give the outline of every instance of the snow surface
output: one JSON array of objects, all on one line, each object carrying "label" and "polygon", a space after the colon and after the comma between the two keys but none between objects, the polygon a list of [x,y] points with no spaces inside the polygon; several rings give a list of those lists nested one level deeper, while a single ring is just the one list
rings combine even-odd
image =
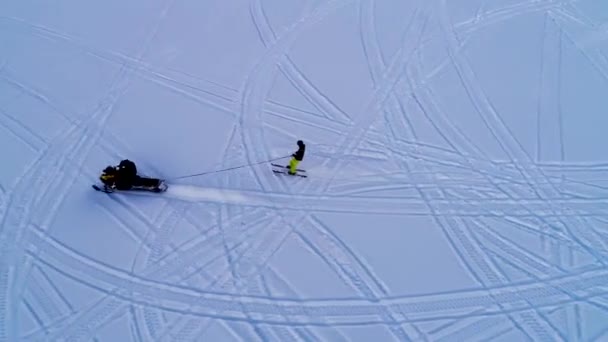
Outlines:
[{"label": "snow surface", "polygon": [[[608,66],[608,3],[604,0],[208,0],[4,1],[0,8],[0,341],[32,340],[159,341],[391,341],[398,340],[431,341],[608,340]],[[163,194],[142,193],[104,194],[90,189],[102,169],[124,158],[134,160],[142,173],[169,179],[170,190]],[[291,154],[298,138],[308,143],[303,167],[309,178],[274,175],[265,161]],[[214,170],[218,172],[191,178],[172,178]]]}]

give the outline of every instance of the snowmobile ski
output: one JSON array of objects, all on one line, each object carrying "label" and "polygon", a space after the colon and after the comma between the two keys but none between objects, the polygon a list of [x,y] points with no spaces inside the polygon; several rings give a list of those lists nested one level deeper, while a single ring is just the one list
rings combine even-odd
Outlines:
[{"label": "snowmobile ski", "polygon": [[153,187],[147,186],[134,186],[130,189],[126,190],[118,190],[109,188],[105,186],[101,186],[94,184],[92,186],[95,190],[107,193],[119,192],[138,191],[144,191],[160,193],[161,192],[165,192],[168,188],[168,187],[164,181],[160,181],[158,185]]},{"label": "snowmobile ski", "polygon": [[92,187],[97,191],[108,193],[112,193],[114,191],[106,187],[105,186],[101,187],[95,184],[93,184]]}]

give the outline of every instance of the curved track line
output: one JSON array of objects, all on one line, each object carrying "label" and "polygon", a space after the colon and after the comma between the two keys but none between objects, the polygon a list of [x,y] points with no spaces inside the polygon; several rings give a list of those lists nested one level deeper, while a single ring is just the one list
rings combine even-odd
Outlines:
[{"label": "curved track line", "polygon": [[[234,115],[233,105],[235,105],[238,94],[237,90],[224,88],[211,82],[180,71],[157,67],[118,52],[107,50],[100,50],[90,46],[74,37],[53,30],[49,28],[31,24],[18,18],[0,17],[15,24],[24,26],[45,38],[75,46],[100,59],[119,65],[126,65],[137,74],[142,76],[146,79],[197,102],[217,109],[227,114]],[[338,117],[348,117],[329,99],[323,95],[306,79],[302,79],[300,71],[291,71],[297,88],[318,108],[325,113],[327,118]],[[280,114],[295,111],[300,114],[315,117],[317,114],[293,108],[288,108],[284,105],[268,100],[267,105],[269,111]],[[189,82],[183,81],[170,76],[168,71],[189,78]],[[326,124],[344,126],[335,121],[327,120]],[[46,101],[49,101],[37,92],[33,92],[39,97]],[[195,85],[195,83],[204,83],[204,87]],[[292,60],[288,64],[293,65]]]},{"label": "curved track line", "polygon": [[[254,321],[283,325],[326,325],[330,316],[340,320],[329,325],[362,325],[384,322],[377,317],[385,305],[397,305],[401,311],[411,313],[411,321],[437,320],[452,316],[457,317],[463,316],[462,310],[483,307],[484,311],[473,314],[468,317],[498,315],[529,310],[531,305],[542,307],[550,307],[572,302],[572,299],[564,299],[563,293],[553,289],[558,288],[566,289],[583,299],[606,295],[603,287],[608,279],[608,270],[596,268],[577,274],[546,280],[538,284],[525,284],[494,288],[490,292],[477,290],[426,296],[389,298],[370,301],[357,299],[305,300],[292,300],[203,292],[197,289],[156,282],[133,275],[100,263],[81,255],[74,257],[75,251],[69,251],[55,242],[36,234],[33,239],[40,250],[39,255],[31,255],[37,260],[83,284],[110,294],[108,289],[117,286],[123,289],[110,295],[138,304],[162,308],[170,311],[204,317],[216,317],[228,320],[246,321],[246,313],[242,312],[240,305],[245,304]],[[163,303],[149,302],[144,299],[150,297],[163,298]],[[315,316],[301,315],[302,308],[308,308]],[[497,301],[505,306],[504,310],[496,309]],[[201,303],[195,307],[188,305],[194,301]],[[97,271],[93,274],[87,271],[91,267]],[[68,268],[69,273],[64,269],[59,269],[55,265]]]},{"label": "curved track line", "polygon": [[[31,219],[30,214],[34,207],[41,202],[53,187],[57,187],[64,178],[64,166],[69,162],[75,163],[76,168],[69,168],[76,171],[84,161],[83,155],[91,148],[99,136],[115,102],[121,94],[114,94],[118,88],[114,88],[110,91],[108,101],[102,103],[89,120],[66,130],[63,134],[55,139],[58,143],[52,143],[21,178],[11,198],[7,211],[2,220],[2,229],[0,233],[0,259],[17,265],[24,257],[22,248],[26,238],[27,227]],[[7,324],[9,329],[0,326],[0,335],[5,334],[10,338],[16,338],[15,328],[16,324],[8,324],[18,318],[16,309],[22,288],[15,288],[24,282],[30,270],[20,268],[14,271],[10,271],[11,266],[7,265],[9,269],[1,275],[0,279],[5,279],[13,284],[0,284],[0,297],[6,296],[9,300],[8,305],[0,310],[0,324]],[[67,184],[61,184],[61,190],[53,198],[55,204],[47,216],[54,216],[61,201],[76,177],[68,177],[73,180]],[[41,190],[36,193],[29,191],[33,186]],[[72,148],[68,154],[64,155],[68,145]],[[47,182],[49,176],[56,182]],[[95,127],[90,129],[87,125]],[[10,240],[10,246],[6,245]]]},{"label": "curved track line", "polygon": [[[398,336],[402,336],[401,339],[406,338],[407,338],[406,335],[405,335],[398,333],[397,337]],[[302,217],[309,214],[303,212],[300,216]],[[360,126],[362,127],[364,126],[368,126],[367,122]],[[363,134],[361,134],[360,137],[361,139],[363,136]],[[305,207],[310,210],[310,208],[309,206]],[[394,330],[393,328],[393,332],[396,332],[395,328]],[[363,287],[368,286],[366,285],[362,285]],[[345,139],[345,141],[348,141],[348,139]],[[329,259],[325,259],[326,261]],[[371,123],[371,122],[372,121],[368,122]],[[296,220],[299,221],[299,220],[300,219]],[[356,280],[355,283],[357,283]],[[358,289],[361,290],[361,288]],[[392,323],[391,326],[393,326]],[[391,316],[390,314],[389,317]],[[328,182],[327,184],[329,184]],[[330,265],[331,267],[331,264]],[[347,278],[348,280],[348,277]],[[365,294],[365,291],[364,292]]]},{"label": "curved track line", "polygon": [[580,2],[580,0],[570,0],[564,1],[548,0],[532,1],[524,0],[522,2],[497,9],[490,10],[480,15],[473,19],[454,24],[457,33],[462,36],[469,36],[474,32],[484,28],[490,25],[505,21],[521,15],[537,12],[541,12],[559,8],[565,5]]},{"label": "curved track line", "polygon": [[[251,71],[242,89],[241,108],[239,116],[242,141],[247,147],[258,146],[264,141],[259,141],[262,135],[260,118],[263,111],[263,99],[271,86],[272,77],[276,71],[275,66],[295,41],[299,34],[337,10],[349,4],[355,0],[332,0],[321,5],[313,11],[296,22],[286,30],[284,34],[275,41],[273,45],[269,46],[266,52]],[[254,160],[268,160],[266,153],[248,148],[246,156],[250,164]],[[265,189],[271,189],[270,185],[254,170],[253,172],[257,182]],[[249,131],[256,131],[254,137]]]},{"label": "curved track line", "polygon": [[[220,248],[222,239],[219,231],[212,234],[205,234],[193,240],[188,241],[171,253],[163,257],[158,264],[152,265],[140,271],[141,275],[147,279],[170,280],[182,281],[187,277],[188,269],[200,264],[204,265],[222,257],[224,250]],[[95,327],[101,326],[104,322],[113,317],[119,312],[127,309],[128,305],[118,298],[111,295],[120,289],[115,288],[108,292],[100,304],[96,304],[87,309],[77,313],[64,327],[60,327],[52,334],[44,338],[53,339],[62,336],[70,336],[84,329],[91,330]],[[258,233],[255,229],[251,229],[244,233],[235,232],[231,249],[244,243]],[[247,218],[231,217],[236,221]],[[251,225],[257,224],[256,220],[252,218]],[[210,229],[215,231],[219,228],[215,226]],[[143,313],[137,316],[143,317]]]},{"label": "curved track line", "polygon": [[[511,160],[530,160],[529,156],[502,121],[482,90],[475,81],[475,76],[464,58],[460,56],[460,52],[456,45],[458,41],[453,30],[449,30],[449,20],[445,1],[442,1],[439,11],[441,20],[442,31],[449,46],[448,53],[474,106],[479,113],[483,121],[493,134],[501,147]],[[525,325],[518,328],[533,338],[547,338],[560,334],[559,330],[548,321],[540,312],[536,311],[538,318],[533,318],[534,313],[521,314]],[[558,194],[544,187],[540,188],[530,180],[530,177],[539,178],[545,176],[535,168],[524,170],[518,167],[519,171],[529,184],[539,199],[545,197],[540,194],[545,193],[554,198]],[[584,242],[570,233],[571,237],[579,243],[602,262],[602,256],[585,246]],[[550,211],[554,211],[554,201],[549,199]],[[547,179],[549,187],[555,189],[554,185]],[[566,231],[570,231],[568,224],[564,222]],[[578,221],[576,217],[571,217],[574,221]]]},{"label": "curved track line", "polygon": [[[326,96],[319,91],[310,80],[308,80],[293,61],[288,55],[285,55],[277,61],[279,69],[284,75],[301,94],[305,98],[319,110],[323,113],[326,118],[346,123],[350,122],[350,117]],[[256,0],[251,3],[250,11],[251,17],[259,35],[261,41],[267,48],[273,45],[276,41],[277,37],[268,20],[261,1]]]},{"label": "curved track line", "polygon": [[[460,51],[457,47],[458,41],[453,30],[449,26],[448,13],[443,9],[440,22],[449,48],[448,52],[467,92],[473,105],[488,128],[493,134],[507,156],[513,161],[522,160],[531,163],[531,158],[504,122],[484,92],[479,86],[474,73],[464,57],[462,57]],[[517,169],[538,198],[554,198],[559,196],[559,189],[555,184],[548,180],[542,171],[536,167],[524,169],[516,164]],[[588,250],[590,254],[596,256],[599,262],[605,262],[587,245],[593,241],[580,239],[572,231],[571,224],[578,231],[584,231],[586,226],[575,216],[571,216],[568,221],[561,221],[560,225],[575,241]],[[571,209],[560,206],[555,207],[552,200],[547,200],[554,212],[567,212]],[[547,186],[540,187],[531,180],[543,178],[547,180]]]},{"label": "curved track line", "polygon": [[[299,35],[307,29],[335,11],[347,5],[353,1],[328,1],[307,14],[286,30],[284,34],[267,47],[266,52],[251,71],[241,91],[240,131],[247,158],[250,163],[252,158],[260,160],[262,152],[251,147],[255,146],[264,146],[263,131],[261,116],[263,112],[264,99],[270,88],[276,72],[275,64],[279,63]],[[263,254],[264,264],[276,252],[295,228],[290,222],[299,222],[298,218],[287,220],[278,206],[277,202],[271,201],[272,207],[276,209],[282,221],[281,229],[277,231],[271,243],[267,253]],[[261,26],[267,23],[263,15],[263,10],[260,2],[257,7],[261,11],[252,10],[252,15],[257,12],[262,14],[259,21],[253,16],[255,24],[259,33],[268,32],[272,33],[270,26]],[[265,190],[272,189],[271,184],[254,169],[253,174],[255,180],[260,187]],[[322,96],[316,92],[312,99],[316,102],[327,105]],[[306,83],[305,79],[298,78],[301,82]],[[314,89],[307,88],[314,93]],[[255,131],[253,135],[249,130]],[[263,42],[265,37],[261,36]],[[295,79],[293,83],[297,84]]]},{"label": "curved track line", "polygon": [[[12,241],[13,247],[0,246],[0,254],[3,259],[18,263],[25,257],[23,248],[28,223],[31,219],[28,214],[36,204],[43,200],[49,190],[61,182],[60,191],[53,196],[54,204],[51,209],[46,215],[45,221],[50,221],[57,213],[59,206],[76,177],[67,177],[72,180],[67,183],[61,181],[65,178],[65,170],[79,171],[89,151],[100,137],[107,121],[113,111],[114,105],[126,91],[130,83],[129,74],[122,68],[107,95],[102,99],[90,118],[76,124],[55,139],[56,143],[51,143],[43,156],[35,163],[34,174],[30,176],[26,174],[20,181],[20,186],[27,187],[20,191],[16,191],[17,197],[22,192],[26,194],[31,193],[28,189],[47,178],[56,179],[54,183],[45,182],[37,187],[43,189],[32,198],[12,199],[21,202],[14,211],[9,210],[3,219],[3,229],[0,233],[0,241]],[[0,326],[0,338],[4,331],[11,340],[16,338],[15,327],[18,325],[9,323],[18,319],[16,308],[20,296],[15,286],[23,284],[29,275],[30,269],[21,269],[12,275],[0,274],[0,279],[7,278],[14,284],[0,290],[0,296],[6,295],[9,299],[8,307],[10,312],[6,316],[4,307],[0,312],[0,320],[2,325],[7,324],[9,329]],[[13,222],[8,233],[14,238],[6,239],[6,232],[7,218]],[[150,44],[148,39],[144,46],[143,54]],[[64,168],[68,162],[73,162],[72,168]],[[66,157],[64,154],[66,149],[70,151]],[[45,172],[44,177],[35,174]],[[151,37],[155,36],[155,29]]]}]

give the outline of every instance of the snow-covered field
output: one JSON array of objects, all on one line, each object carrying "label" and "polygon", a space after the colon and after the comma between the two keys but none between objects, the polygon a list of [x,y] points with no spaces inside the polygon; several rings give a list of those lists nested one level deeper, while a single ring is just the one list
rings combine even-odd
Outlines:
[{"label": "snow-covered field", "polygon": [[[0,341],[407,341],[608,340],[608,2],[604,0],[149,0],[61,1],[4,0],[0,6]],[[142,174],[168,179],[167,193],[100,193],[91,188],[104,167],[126,158],[135,161]],[[292,154],[299,138],[308,145],[302,167],[309,178],[274,175],[267,161]]]}]

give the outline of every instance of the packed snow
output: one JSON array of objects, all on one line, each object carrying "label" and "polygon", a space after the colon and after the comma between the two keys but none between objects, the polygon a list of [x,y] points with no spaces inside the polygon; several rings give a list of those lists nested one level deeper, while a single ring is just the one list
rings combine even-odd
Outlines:
[{"label": "packed snow", "polygon": [[[0,341],[521,341],[608,341],[608,61],[608,3],[604,0],[207,0],[53,1],[5,0],[0,7]],[[134,160],[141,174],[165,179],[170,188],[162,193],[136,191],[107,193],[92,190],[102,170],[125,159]],[[306,154],[299,166],[308,178],[273,173],[271,162],[287,165],[299,139],[306,143]]]}]

